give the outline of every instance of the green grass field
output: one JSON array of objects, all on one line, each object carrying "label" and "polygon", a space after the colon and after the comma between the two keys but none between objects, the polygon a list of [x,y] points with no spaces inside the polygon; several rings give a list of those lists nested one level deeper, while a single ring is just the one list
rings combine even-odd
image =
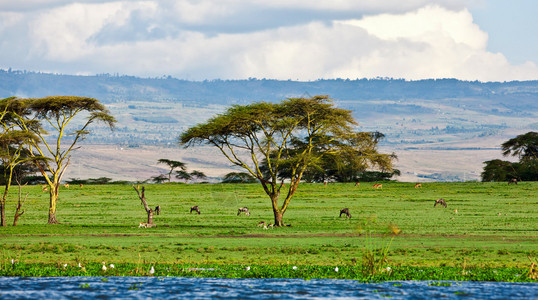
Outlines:
[{"label": "green grass field", "polygon": [[[284,223],[292,226],[265,230],[257,226],[259,221],[273,222],[271,203],[258,184],[146,184],[146,197],[151,207],[161,206],[162,213],[154,218],[157,228],[138,228],[139,222],[146,222],[146,214],[133,188],[127,185],[106,185],[62,188],[57,216],[61,225],[46,225],[48,210],[48,194],[41,191],[41,186],[26,186],[22,192],[30,192],[25,205],[26,212],[19,221],[19,225],[0,228],[0,260],[4,265],[13,258],[24,263],[95,263],[103,261],[110,263],[225,264],[350,266],[361,264],[368,249],[379,256],[382,248],[388,248],[388,264],[392,266],[431,267],[504,267],[529,268],[531,261],[536,262],[538,251],[538,182],[523,182],[517,185],[502,183],[423,183],[423,187],[415,189],[413,183],[383,182],[383,189],[372,189],[372,184],[364,183],[357,187],[352,184],[301,184],[284,217]],[[8,222],[12,222],[17,190],[15,186],[8,202]],[[237,207],[248,206],[252,216],[237,216]],[[339,209],[350,208],[352,219],[339,218]],[[449,208],[432,206],[437,198],[445,198]],[[188,213],[192,205],[200,206],[201,215]]]}]

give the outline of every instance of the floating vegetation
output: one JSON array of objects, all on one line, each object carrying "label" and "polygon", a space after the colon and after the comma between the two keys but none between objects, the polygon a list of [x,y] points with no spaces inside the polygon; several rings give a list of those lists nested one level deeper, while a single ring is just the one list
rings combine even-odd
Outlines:
[{"label": "floating vegetation", "polygon": [[[269,265],[251,264],[247,266],[238,264],[202,264],[198,265],[188,264],[157,264],[115,263],[115,268],[104,273],[101,269],[102,263],[87,263],[84,271],[76,266],[70,266],[64,267],[55,263],[46,264],[42,263],[27,263],[21,262],[0,269],[0,276],[43,277],[56,277],[89,276],[103,277],[100,281],[108,281],[107,277],[113,276],[146,277],[149,273],[139,271],[154,267],[154,277],[203,277],[226,278],[289,278],[316,279],[352,279],[361,282],[401,281],[414,280],[430,280],[429,286],[450,286],[451,284],[443,281],[496,281],[519,282],[536,282],[536,280],[526,276],[520,276],[527,270],[523,268],[472,268],[470,273],[463,274],[461,267],[430,267],[392,266],[390,272],[379,272],[375,274],[364,274],[362,266],[346,265],[338,265],[338,272],[335,272],[336,266],[320,265]],[[132,286],[132,288],[139,288],[141,284]],[[81,286],[81,288],[89,288],[89,286]],[[400,286],[398,282],[393,286]]]}]

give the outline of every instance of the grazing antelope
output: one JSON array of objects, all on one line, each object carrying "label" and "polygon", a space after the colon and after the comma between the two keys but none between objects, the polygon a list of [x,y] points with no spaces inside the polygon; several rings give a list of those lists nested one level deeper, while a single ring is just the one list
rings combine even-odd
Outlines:
[{"label": "grazing antelope", "polygon": [[373,187],[375,189],[382,189],[382,184],[374,184]]},{"label": "grazing antelope", "polygon": [[341,215],[343,214],[347,216],[347,218],[351,218],[351,215],[348,208],[345,208],[340,210],[340,214],[339,217],[343,216]]},{"label": "grazing antelope", "polygon": [[266,228],[266,222],[264,221],[260,221],[257,226],[258,227],[264,227],[265,230]]},{"label": "grazing antelope", "polygon": [[360,186],[360,182],[356,182],[355,185],[355,187]]},{"label": "grazing antelope", "polygon": [[48,191],[48,185],[42,185],[42,192],[44,192]]},{"label": "grazing antelope", "polygon": [[445,207],[446,209],[447,205],[445,199],[441,198],[436,200],[435,201],[434,207],[438,204],[439,204]]},{"label": "grazing antelope", "polygon": [[139,228],[147,228],[156,227],[156,225],[155,224],[143,223],[139,223]]},{"label": "grazing antelope", "polygon": [[83,188],[83,184],[81,182],[80,184],[80,188],[82,189]]},{"label": "grazing antelope", "polygon": [[198,213],[196,214],[200,214],[200,210],[198,206],[192,206],[190,209],[190,213],[191,213],[194,211]]},{"label": "grazing antelope", "polygon": [[65,188],[69,189],[70,187],[71,186],[67,183],[65,183],[64,186]]},{"label": "grazing antelope", "polygon": [[324,186],[327,186],[328,182],[326,181],[324,181]]},{"label": "grazing antelope", "polygon": [[248,208],[246,207],[240,207],[238,210],[237,216],[238,216],[242,213],[244,213],[248,216],[250,216],[250,213]]},{"label": "grazing antelope", "polygon": [[513,178],[508,181],[508,185],[512,184],[516,184],[517,186],[518,180],[517,178]]},{"label": "grazing antelope", "polygon": [[271,223],[269,224],[268,225],[264,227],[264,229],[268,229],[269,228],[273,229],[274,225],[274,224]]},{"label": "grazing antelope", "polygon": [[160,206],[156,206],[156,207],[154,211],[157,215],[159,215],[161,211]]},{"label": "grazing antelope", "polygon": [[414,187],[417,188],[422,188],[422,187],[421,183],[417,183],[417,185],[416,183]]},{"label": "grazing antelope", "polygon": [[456,208],[454,211],[455,214],[458,214],[458,210]]}]

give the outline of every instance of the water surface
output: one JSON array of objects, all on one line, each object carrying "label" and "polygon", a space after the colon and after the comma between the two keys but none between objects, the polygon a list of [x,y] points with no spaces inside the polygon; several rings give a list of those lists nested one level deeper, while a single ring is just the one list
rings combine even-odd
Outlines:
[{"label": "water surface", "polygon": [[248,299],[349,299],[365,298],[374,299],[429,299],[434,298],[459,299],[538,299],[538,283],[476,282],[432,281],[397,281],[377,283],[361,283],[351,280],[314,279],[310,280],[294,279],[235,279],[213,278],[156,277],[0,277],[0,299],[117,299],[121,298],[138,299]]}]

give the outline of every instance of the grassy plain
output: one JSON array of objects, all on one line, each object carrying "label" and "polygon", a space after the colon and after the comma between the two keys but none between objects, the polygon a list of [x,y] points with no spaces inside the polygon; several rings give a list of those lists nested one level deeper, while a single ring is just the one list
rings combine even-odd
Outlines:
[{"label": "grassy plain", "polygon": [[[6,264],[13,258],[22,263],[90,264],[104,261],[116,264],[138,264],[246,265],[353,266],[363,264],[364,254],[371,250],[379,257],[383,248],[389,248],[387,265],[396,267],[517,268],[528,268],[538,255],[538,182],[525,182],[510,186],[505,183],[423,183],[421,188],[414,188],[412,183],[384,182],[382,189],[372,189],[372,184],[364,183],[357,187],[352,184],[302,184],[284,217],[284,222],[292,226],[265,230],[256,226],[261,220],[272,223],[272,213],[269,200],[258,184],[146,184],[146,197],[151,206],[161,205],[162,213],[155,217],[156,228],[138,228],[139,223],[146,221],[146,214],[133,188],[128,185],[102,185],[62,188],[57,215],[60,225],[46,225],[49,194],[41,192],[41,186],[25,186],[23,193],[30,192],[25,205],[26,212],[19,221],[19,226],[0,228],[0,263]],[[237,207],[248,206],[252,216],[237,216]],[[339,218],[339,210],[346,207],[350,209],[352,219]],[[434,199],[445,198],[449,207],[433,207]],[[201,214],[189,213],[189,208],[194,205],[200,206]],[[9,204],[13,206],[14,193]],[[10,208],[7,215],[12,219]]]}]

